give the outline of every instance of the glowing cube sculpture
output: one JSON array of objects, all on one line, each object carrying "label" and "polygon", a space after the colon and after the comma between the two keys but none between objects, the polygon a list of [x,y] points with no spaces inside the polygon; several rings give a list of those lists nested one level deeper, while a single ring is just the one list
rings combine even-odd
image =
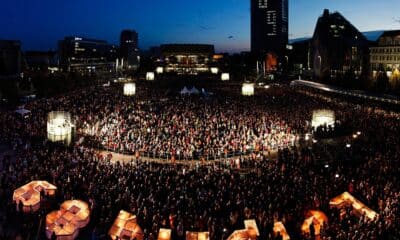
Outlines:
[{"label": "glowing cube sculpture", "polygon": [[155,80],[155,76],[154,72],[147,72],[146,75],[146,80],[149,81],[154,81]]},{"label": "glowing cube sculpture", "polygon": [[242,95],[245,96],[253,96],[255,91],[254,88],[254,84],[252,83],[243,83],[242,88]]},{"label": "glowing cube sculpture", "polygon": [[134,96],[136,93],[136,84],[134,83],[125,83],[123,88],[123,92],[125,96]]},{"label": "glowing cube sculpture", "polygon": [[221,80],[224,81],[229,81],[230,79],[230,74],[228,73],[222,73],[221,76]]},{"label": "glowing cube sculpture", "polygon": [[317,128],[317,127],[325,125],[330,126],[334,126],[335,122],[335,115],[334,111],[330,110],[323,109],[321,110],[317,110],[313,111],[312,122],[312,127]]},{"label": "glowing cube sculpture", "polygon": [[53,142],[64,142],[68,144],[72,141],[72,133],[73,129],[75,126],[72,120],[71,116],[68,112],[60,111],[53,111],[48,114],[47,129],[47,131],[48,139]]}]

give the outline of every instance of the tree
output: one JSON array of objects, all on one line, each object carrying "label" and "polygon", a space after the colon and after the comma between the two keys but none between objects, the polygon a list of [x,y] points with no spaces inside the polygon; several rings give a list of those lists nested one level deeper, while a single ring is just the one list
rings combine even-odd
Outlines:
[{"label": "tree", "polygon": [[389,79],[386,73],[384,72],[379,72],[376,83],[376,89],[378,92],[382,92],[382,93],[387,91],[389,86]]}]

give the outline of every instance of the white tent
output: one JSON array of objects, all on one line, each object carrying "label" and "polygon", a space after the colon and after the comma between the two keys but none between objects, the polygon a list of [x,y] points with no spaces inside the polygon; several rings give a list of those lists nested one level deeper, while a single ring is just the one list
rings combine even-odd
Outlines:
[{"label": "white tent", "polygon": [[190,94],[199,94],[200,92],[197,88],[193,87],[192,88],[190,91]]},{"label": "white tent", "polygon": [[192,94],[191,93],[186,86],[180,91],[180,94],[184,95],[188,94]]}]

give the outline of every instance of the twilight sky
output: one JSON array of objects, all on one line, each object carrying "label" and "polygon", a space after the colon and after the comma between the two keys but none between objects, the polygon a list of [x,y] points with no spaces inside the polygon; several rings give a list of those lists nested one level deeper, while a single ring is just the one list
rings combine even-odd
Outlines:
[{"label": "twilight sky", "polygon": [[[122,29],[136,29],[139,33],[140,48],[145,49],[149,47],[163,43],[210,43],[216,46],[217,51],[237,52],[250,49],[250,0],[101,0],[2,0],[0,6],[0,39],[14,39],[21,40],[25,50],[39,50],[56,49],[57,41],[67,35],[81,36],[106,40],[112,43],[118,43],[119,34]],[[324,8],[340,12],[361,31],[388,29],[400,29],[400,13],[398,12],[399,0],[289,0],[290,12],[290,39],[312,35],[317,19],[322,13]]]}]

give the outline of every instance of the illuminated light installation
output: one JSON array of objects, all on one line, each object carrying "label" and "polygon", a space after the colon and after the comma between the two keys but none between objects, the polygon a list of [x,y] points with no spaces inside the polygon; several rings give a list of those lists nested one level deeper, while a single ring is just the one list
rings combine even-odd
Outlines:
[{"label": "illuminated light installation", "polygon": [[22,186],[14,191],[13,196],[13,201],[17,203],[17,210],[21,210],[18,207],[19,204],[22,203],[22,211],[26,213],[31,212],[35,212],[40,209],[41,197],[41,191],[47,196],[54,196],[57,189],[57,187],[51,184],[46,181],[33,181],[29,183]]},{"label": "illuminated light installation", "polygon": [[326,125],[327,126],[331,126],[333,127],[335,123],[335,115],[334,111],[325,109],[320,109],[322,110],[317,110],[313,111],[312,122],[312,127],[315,128]]},{"label": "illuminated light installation", "polygon": [[344,192],[344,193],[330,200],[330,206],[333,207],[341,209],[344,207],[351,206],[356,214],[359,216],[363,216],[363,215],[367,216],[370,220],[374,220],[378,214],[360,201],[347,192]]},{"label": "illuminated light installation", "polygon": [[211,73],[216,75],[217,73],[218,75],[219,69],[216,67],[211,67],[210,69]]},{"label": "illuminated light installation", "polygon": [[157,240],[171,240],[171,229],[160,228]]},{"label": "illuminated light installation", "polygon": [[239,230],[234,231],[229,237],[228,240],[256,240],[259,235],[259,231],[256,223],[255,220],[246,220],[244,221],[245,227],[245,229]]},{"label": "illuminated light installation", "polygon": [[125,83],[123,88],[123,92],[125,96],[134,96],[136,93],[136,84],[134,83]]},{"label": "illuminated light installation", "polygon": [[155,76],[154,72],[147,72],[146,75],[146,80],[149,81],[154,81],[155,80]]},{"label": "illuminated light installation", "polygon": [[282,237],[283,240],[290,240],[290,236],[289,236],[285,227],[282,222],[275,222],[274,224],[273,231],[275,235],[275,236],[279,233]]},{"label": "illuminated light installation", "polygon": [[242,88],[242,95],[245,96],[253,96],[254,94],[254,84],[252,83],[243,83]]},{"label": "illuminated light installation", "polygon": [[46,236],[50,240],[54,232],[57,240],[65,240],[63,239],[72,240],[78,237],[80,229],[86,227],[89,222],[90,218],[90,211],[89,207],[87,203],[80,200],[70,200],[66,201],[61,205],[60,210],[49,213],[46,217]]},{"label": "illuminated light installation", "polygon": [[164,70],[164,68],[162,67],[157,67],[156,69],[156,73],[159,74],[163,74]]},{"label": "illuminated light installation", "polygon": [[221,76],[221,80],[224,81],[229,81],[230,79],[230,74],[228,73],[222,73]]},{"label": "illuminated light installation", "polygon": [[326,215],[323,212],[319,211],[314,211],[312,210],[307,212],[307,217],[303,223],[301,229],[304,234],[310,234],[310,225],[312,224],[314,227],[316,236],[320,235],[320,233],[321,227],[322,227],[327,224],[328,224],[328,219]]},{"label": "illuminated light installation", "polygon": [[72,140],[72,136],[73,128],[75,128],[75,124],[72,121],[72,119],[70,113],[62,111],[53,111],[48,114],[47,129],[47,135],[49,140],[53,142],[63,142],[67,144],[70,144]]},{"label": "illuminated light installation", "polygon": [[118,215],[108,233],[111,238],[111,239],[115,240],[116,239],[130,239],[143,240],[144,236],[144,234],[141,228],[137,223],[137,219],[136,216],[130,213],[123,210],[121,210]]},{"label": "illuminated light installation", "polygon": [[209,232],[191,232],[187,231],[186,234],[186,240],[207,240],[211,239],[209,237]]}]

